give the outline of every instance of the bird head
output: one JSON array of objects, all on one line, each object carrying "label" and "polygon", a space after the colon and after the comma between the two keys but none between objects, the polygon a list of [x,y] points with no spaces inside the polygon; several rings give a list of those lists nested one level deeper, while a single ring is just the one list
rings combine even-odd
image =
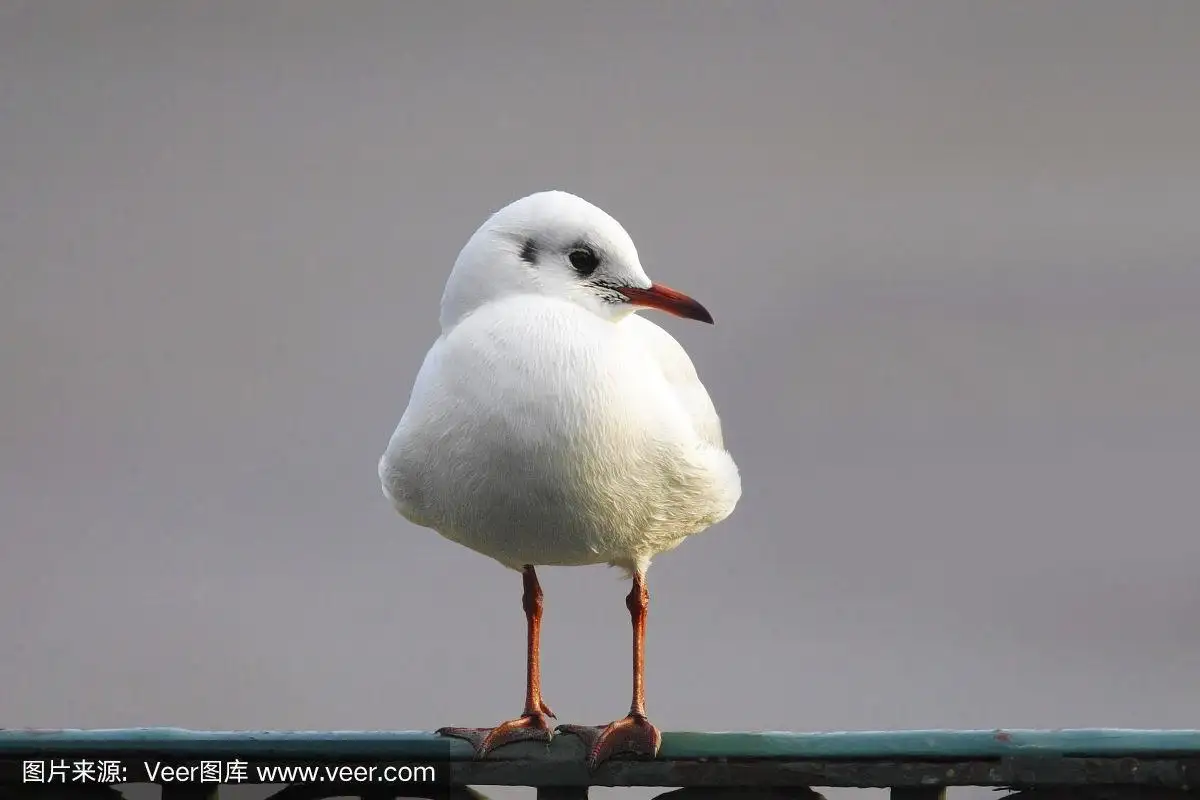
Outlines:
[{"label": "bird head", "polygon": [[712,317],[701,304],[681,292],[651,281],[642,268],[633,239],[615,219],[595,205],[564,191],[545,191],[526,196],[497,211],[471,237],[456,260],[442,299],[442,327],[447,330],[465,315],[487,303],[513,294],[534,294],[567,299],[614,323],[641,308],[655,308],[677,316],[712,323]]}]

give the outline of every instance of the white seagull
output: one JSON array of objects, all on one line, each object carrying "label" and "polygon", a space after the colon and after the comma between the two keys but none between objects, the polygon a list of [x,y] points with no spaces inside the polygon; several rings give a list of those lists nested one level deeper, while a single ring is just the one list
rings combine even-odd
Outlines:
[{"label": "white seagull", "polygon": [[539,644],[543,599],[534,567],[606,564],[623,568],[633,579],[626,601],[633,625],[633,698],[629,715],[604,727],[562,725],[557,730],[584,738],[591,768],[619,752],[654,757],[662,736],[646,716],[643,687],[643,652],[648,603],[646,573],[652,558],[731,515],[741,495],[740,473],[724,445],[719,417],[685,350],[668,332],[633,312],[647,307],[712,324],[712,317],[698,301],[647,278],[630,235],[613,217],[585,200],[563,191],[546,191],[527,196],[498,211],[475,232],[457,258],[441,299],[440,335],[430,349],[415,380],[408,405],[378,465],[384,493],[406,519],[523,573],[523,606],[527,619],[527,690],[523,716],[490,729],[442,728],[440,733],[470,740],[480,758],[501,745],[522,740],[550,741],[552,712],[541,698]]}]

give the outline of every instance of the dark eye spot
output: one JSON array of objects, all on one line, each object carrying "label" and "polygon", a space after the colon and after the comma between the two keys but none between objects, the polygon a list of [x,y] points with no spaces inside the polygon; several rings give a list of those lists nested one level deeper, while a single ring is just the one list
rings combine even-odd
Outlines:
[{"label": "dark eye spot", "polygon": [[581,275],[585,277],[590,275],[595,272],[599,265],[600,259],[590,247],[577,247],[569,252],[568,258],[574,270]]},{"label": "dark eye spot", "polygon": [[530,238],[524,241],[520,253],[520,257],[523,261],[532,266],[536,264],[538,256],[538,244],[534,239]]}]

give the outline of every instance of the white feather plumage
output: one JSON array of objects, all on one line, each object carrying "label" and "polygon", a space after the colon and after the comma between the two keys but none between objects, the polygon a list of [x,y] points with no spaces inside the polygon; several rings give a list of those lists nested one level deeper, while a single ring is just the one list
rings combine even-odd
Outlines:
[{"label": "white feather plumage", "polygon": [[[410,400],[378,466],[384,492],[404,517],[508,566],[609,564],[643,574],[653,556],[677,546],[688,536],[730,516],[741,494],[739,471],[724,447],[719,417],[686,352],[668,332],[636,314],[630,303],[612,302],[608,287],[620,285],[643,289],[650,286],[630,237],[612,217],[584,200],[562,192],[544,192],[523,198],[496,213],[472,236],[455,263],[442,300],[442,333],[429,351],[415,381]],[[576,242],[586,242],[605,259],[592,281],[580,279],[562,255]],[[533,265],[521,259],[521,242],[534,241],[542,262]]]}]

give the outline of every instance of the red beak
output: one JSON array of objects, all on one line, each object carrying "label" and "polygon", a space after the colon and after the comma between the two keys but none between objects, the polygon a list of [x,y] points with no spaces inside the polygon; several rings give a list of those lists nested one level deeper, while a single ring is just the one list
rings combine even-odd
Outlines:
[{"label": "red beak", "polygon": [[654,283],[647,289],[632,287],[624,287],[617,290],[636,306],[657,309],[679,317],[695,320],[711,324],[714,322],[710,313],[698,302],[689,296],[661,284]]}]

